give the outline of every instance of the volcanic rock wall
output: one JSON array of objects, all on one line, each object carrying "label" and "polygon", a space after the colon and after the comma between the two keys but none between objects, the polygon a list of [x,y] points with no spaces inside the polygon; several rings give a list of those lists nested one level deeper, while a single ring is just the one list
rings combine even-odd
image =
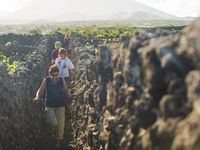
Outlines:
[{"label": "volcanic rock wall", "polygon": [[[165,31],[157,31],[153,33],[148,33],[142,30],[133,35],[122,36],[120,45],[101,45],[98,57],[89,54],[89,48],[81,47],[74,50],[76,57],[76,67],[78,71],[76,79],[74,83],[74,95],[71,106],[74,135],[74,142],[76,145],[76,149],[84,149],[129,150],[170,150],[195,150],[199,149],[200,132],[200,125],[199,121],[200,111],[199,112],[200,105],[199,101],[200,89],[199,67],[200,53],[200,18],[179,33],[173,35]],[[74,46],[79,40],[74,39]]]},{"label": "volcanic rock wall", "polygon": [[[26,61],[21,62],[14,73],[8,73],[4,64],[0,65],[0,130],[1,128],[0,137],[0,150],[22,150],[37,149],[39,141],[43,138],[42,135],[44,129],[43,124],[43,113],[42,102],[36,104],[31,101],[35,95],[36,91],[39,87],[42,80],[47,74],[47,70],[50,64],[50,55],[54,46],[54,41],[63,39],[63,35],[57,34],[53,36],[44,36],[40,38],[36,37],[29,37],[21,35],[22,36],[14,35],[5,35],[0,37],[0,42],[3,46],[7,41],[18,40],[20,45],[26,44],[26,45],[30,44],[32,46],[36,45],[35,49],[26,54]],[[24,40],[29,41],[30,42],[25,42]],[[20,41],[20,39],[25,39],[23,40]],[[10,37],[7,39],[6,37]]]},{"label": "volcanic rock wall", "polygon": [[37,35],[22,35],[10,34],[0,35],[0,55],[3,55],[9,58],[9,62],[11,63],[15,60],[22,62],[20,61],[25,61],[26,57],[26,55],[32,53],[37,47],[39,43],[39,38],[40,40],[41,36],[36,34]]},{"label": "volcanic rock wall", "polygon": [[[72,36],[72,51],[70,51],[70,57],[76,68],[76,74],[73,78],[72,85],[73,98],[68,109],[72,115],[67,117],[71,120],[73,131],[73,135],[71,143],[75,149],[86,149],[127,150],[131,149],[140,150],[180,150],[195,150],[199,149],[200,130],[199,119],[200,113],[199,109],[200,105],[199,100],[199,76],[200,40],[199,36],[200,20],[198,20],[184,29],[181,33],[175,34],[161,30],[150,33],[142,30],[133,35],[126,35],[122,37],[119,45],[100,45],[97,59],[95,55],[95,50],[84,46],[80,35],[75,32]],[[8,75],[5,64],[0,65],[0,133],[0,150],[19,149],[34,149],[39,150],[38,145],[46,140],[44,133],[45,128],[43,114],[42,102],[36,104],[31,102],[42,80],[47,74],[47,69],[50,64],[50,54],[56,40],[63,41],[63,35],[57,34],[53,36],[36,37],[31,40],[21,44],[27,37],[20,41],[21,36],[16,40],[15,35],[3,35],[7,38],[0,37],[0,54],[11,55],[1,49],[10,49],[22,46],[21,49],[28,48],[23,56],[27,58],[17,67],[16,72]],[[6,48],[5,44],[10,41],[14,44]]]}]

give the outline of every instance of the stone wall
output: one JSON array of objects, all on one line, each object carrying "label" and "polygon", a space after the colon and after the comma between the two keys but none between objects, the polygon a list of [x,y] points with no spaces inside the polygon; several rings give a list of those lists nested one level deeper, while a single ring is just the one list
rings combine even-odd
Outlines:
[{"label": "stone wall", "polygon": [[13,42],[13,41],[17,44],[22,45],[26,45],[33,46],[39,44],[39,42],[38,42],[41,37],[41,35],[37,34],[33,35],[29,35],[23,34],[25,35],[19,34],[15,34],[12,33],[8,34],[0,35],[0,43],[1,45],[5,45],[8,42]]},{"label": "stone wall", "polygon": [[[179,33],[175,34],[162,30],[156,31],[152,33],[142,30],[138,31],[135,35],[125,35],[121,37],[121,44],[105,45],[99,45],[99,53],[96,58],[94,48],[85,47],[79,34],[75,33],[72,36],[72,51],[70,51],[70,57],[76,69],[76,75],[72,77],[72,89],[73,97],[68,108],[71,115],[67,116],[72,126],[73,132],[70,143],[76,150],[87,149],[94,150],[98,149],[113,150],[179,150],[197,150],[199,147],[199,105],[199,86],[200,80],[199,76],[200,40],[199,35],[200,20],[198,19]],[[58,34],[51,36],[44,36],[29,44],[36,47],[33,49],[29,49],[25,59],[17,68],[15,72],[11,74],[7,73],[5,64],[0,65],[0,128],[2,129],[0,133],[0,150],[11,149],[21,150],[26,149],[37,150],[42,149],[39,145],[43,143],[48,142],[45,134],[43,102],[35,103],[31,101],[35,94],[42,80],[47,74],[47,70],[50,64],[50,55],[54,46],[54,42],[58,40],[63,40],[63,35]],[[7,41],[2,36],[0,39],[0,45],[4,46]],[[5,37],[14,36],[14,37],[19,35],[4,35]],[[18,45],[22,45],[20,40]],[[65,136],[69,136],[66,132]]]},{"label": "stone wall", "polygon": [[[53,49],[54,43],[57,40],[61,40],[64,36],[57,34],[52,36],[44,36],[39,39],[27,39],[28,37],[24,35],[24,39],[28,41],[29,40],[33,42],[38,41],[38,44],[36,48],[26,56],[26,61],[21,62],[14,73],[7,73],[5,65],[0,65],[0,122],[1,122],[0,126],[1,130],[0,135],[0,150],[10,150],[8,149],[22,150],[37,149],[39,140],[44,139],[43,135],[43,131],[45,127],[43,125],[44,121],[43,114],[43,102],[41,101],[36,104],[31,101],[35,96],[36,92],[39,87],[42,80],[47,74],[47,70],[50,64],[50,56]],[[0,41],[4,41],[5,34],[3,38],[2,35]]]},{"label": "stone wall", "polygon": [[[126,150],[170,150],[197,150],[199,147],[199,131],[200,127],[198,118],[199,114],[199,92],[199,79],[200,41],[199,34],[200,28],[200,19],[198,19],[190,25],[184,28],[182,32],[175,34],[162,30],[151,33],[141,30],[134,35],[126,35],[122,37],[120,45],[101,45],[97,59],[88,52],[93,50],[83,46],[78,48],[73,52],[76,54],[76,67],[78,71],[76,79],[74,83],[74,95],[71,106],[74,135],[74,142],[77,149],[87,149]],[[77,38],[74,43],[79,43]]]}]

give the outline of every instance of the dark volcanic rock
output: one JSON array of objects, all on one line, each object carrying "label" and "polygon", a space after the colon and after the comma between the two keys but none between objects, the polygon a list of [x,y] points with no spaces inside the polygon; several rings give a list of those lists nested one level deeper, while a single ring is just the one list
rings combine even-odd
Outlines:
[{"label": "dark volcanic rock", "polygon": [[[79,71],[77,81],[75,81],[75,96],[73,102],[73,114],[76,142],[76,149],[83,149],[128,150],[132,149],[139,150],[161,150],[198,149],[199,145],[198,142],[199,138],[198,131],[199,126],[197,117],[198,119],[199,81],[199,65],[200,58],[199,54],[200,50],[200,42],[199,33],[200,21],[199,19],[184,29],[182,33],[172,34],[161,29],[150,33],[143,30],[136,32],[134,36],[130,35],[121,36],[120,45],[103,45],[99,46],[99,54],[96,59],[94,56],[89,58],[85,55],[86,51],[90,56],[88,49],[78,44],[80,52],[84,57],[79,58],[79,53],[77,50],[74,54],[78,63],[76,67]],[[80,39],[77,34],[76,43],[74,40],[74,47]],[[89,59],[85,66],[85,62],[79,59]]]},{"label": "dark volcanic rock", "polygon": [[[48,36],[38,37],[39,36],[18,35],[10,34],[1,36],[0,43],[9,41],[14,40],[18,41],[13,41],[15,48],[21,47],[21,52],[27,53],[23,51],[29,51],[27,56],[25,60],[19,64],[14,73],[8,73],[6,69],[2,63],[0,69],[0,120],[1,122],[0,127],[2,131],[0,133],[0,150],[7,150],[14,149],[18,150],[33,149],[39,149],[39,141],[43,142],[48,140],[43,138],[43,134],[45,130],[43,114],[43,105],[41,101],[37,104],[33,103],[32,100],[42,80],[47,74],[47,70],[50,62],[49,57],[53,48],[54,47],[49,46],[52,42],[56,40],[52,37]],[[35,45],[38,47],[32,48],[28,48],[30,43],[30,45]]]},{"label": "dark volcanic rock", "polygon": [[183,112],[182,108],[184,104],[183,98],[182,100],[181,97],[179,97],[175,95],[165,95],[161,98],[160,103],[160,110],[163,116],[163,117],[167,118],[168,117],[176,117],[182,114],[183,113],[182,110]]},{"label": "dark volcanic rock", "polygon": [[198,117],[199,119],[200,111],[200,107],[199,109],[200,104],[199,101],[197,101],[193,103],[193,111],[183,120],[178,124],[176,132],[176,135],[173,142],[172,146],[172,150],[180,150],[178,149],[187,150],[198,150],[200,145],[199,146],[200,135],[199,131],[200,127],[199,125],[200,123]]},{"label": "dark volcanic rock", "polygon": [[200,78],[199,74],[200,76],[200,71],[198,70],[194,70],[190,72],[189,72],[187,76],[186,77],[187,93],[187,98],[189,102],[193,102],[199,100],[200,100]]}]

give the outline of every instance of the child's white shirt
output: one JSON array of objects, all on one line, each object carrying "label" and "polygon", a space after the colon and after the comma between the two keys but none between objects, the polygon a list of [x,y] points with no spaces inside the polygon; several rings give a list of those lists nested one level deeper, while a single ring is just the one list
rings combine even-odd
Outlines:
[{"label": "child's white shirt", "polygon": [[56,58],[55,63],[58,67],[59,69],[59,76],[62,77],[69,77],[69,70],[74,69],[74,66],[69,58],[62,59],[60,58]]}]

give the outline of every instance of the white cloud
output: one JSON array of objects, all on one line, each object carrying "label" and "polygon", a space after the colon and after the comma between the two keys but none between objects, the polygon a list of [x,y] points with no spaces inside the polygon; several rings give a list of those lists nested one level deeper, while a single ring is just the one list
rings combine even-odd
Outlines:
[{"label": "white cloud", "polygon": [[143,3],[147,5],[158,9],[174,15],[182,17],[187,16],[198,16],[200,12],[200,1],[198,0],[135,0],[142,3]]}]

